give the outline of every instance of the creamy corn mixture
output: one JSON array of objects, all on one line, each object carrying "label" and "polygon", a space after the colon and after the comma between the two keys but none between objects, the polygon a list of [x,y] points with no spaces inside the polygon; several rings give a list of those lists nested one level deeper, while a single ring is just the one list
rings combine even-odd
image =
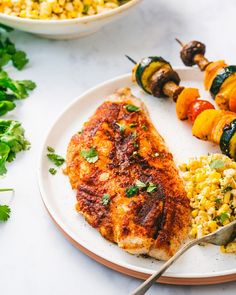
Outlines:
[{"label": "creamy corn mixture", "polygon": [[105,12],[113,9],[129,1],[124,0],[72,0],[74,1],[66,0],[0,0],[0,12],[6,14],[20,17],[24,18],[37,19],[52,19],[56,20],[61,19],[67,19],[76,18],[80,17],[93,15]]},{"label": "creamy corn mixture", "polygon": [[[190,236],[193,238],[197,238],[208,234],[236,219],[236,163],[226,156],[221,154],[211,154],[208,156],[203,156],[199,158],[192,159],[186,164],[181,165],[180,168],[185,185],[185,186],[192,210],[192,216]],[[236,253],[236,241],[235,241],[221,248],[221,251],[229,253]]]}]

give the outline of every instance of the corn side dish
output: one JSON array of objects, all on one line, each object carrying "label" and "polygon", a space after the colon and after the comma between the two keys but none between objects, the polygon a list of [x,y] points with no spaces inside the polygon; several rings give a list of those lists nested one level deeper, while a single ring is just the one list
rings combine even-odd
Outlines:
[{"label": "corn side dish", "polygon": [[[219,228],[227,224],[236,219],[236,163],[226,156],[221,154],[210,154],[210,155],[192,159],[186,164],[182,164],[180,167],[185,186],[192,210],[192,216],[190,236],[193,238],[198,238],[213,232]],[[226,246],[221,246],[221,251],[225,253],[236,253],[236,240]]]},{"label": "corn side dish", "polygon": [[37,19],[52,19],[56,20],[61,19],[69,19],[76,18],[98,14],[114,9],[129,1],[126,0],[72,0],[74,1],[66,0],[0,0],[0,12],[6,14],[10,15],[24,18]]}]

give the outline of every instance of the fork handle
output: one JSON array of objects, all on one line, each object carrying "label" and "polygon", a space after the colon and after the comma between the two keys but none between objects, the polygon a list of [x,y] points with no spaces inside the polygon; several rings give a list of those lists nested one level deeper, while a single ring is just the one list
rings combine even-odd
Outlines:
[{"label": "fork handle", "polygon": [[182,248],[173,256],[156,272],[145,281],[136,289],[129,295],[142,295],[146,293],[147,291],[156,281],[172,264],[184,253],[189,249],[199,243],[199,240],[194,240],[189,242]]}]

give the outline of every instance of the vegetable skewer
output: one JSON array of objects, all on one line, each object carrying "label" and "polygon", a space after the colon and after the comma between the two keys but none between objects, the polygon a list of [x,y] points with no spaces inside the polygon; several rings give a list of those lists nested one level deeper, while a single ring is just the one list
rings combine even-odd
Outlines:
[{"label": "vegetable skewer", "polygon": [[220,109],[236,112],[236,65],[227,65],[224,60],[219,60],[214,62],[210,62],[205,56],[205,51],[206,49],[204,44],[198,41],[192,41],[187,44],[184,44],[176,38],[176,41],[180,44],[182,48],[180,54],[181,59],[186,66],[190,66],[197,65],[201,71],[205,71],[204,85],[206,90],[209,90],[216,103]]},{"label": "vegetable skewer", "polygon": [[[168,62],[161,57],[154,56],[142,59],[140,63],[136,63],[132,72],[132,79],[146,92],[156,97],[160,98],[164,96],[172,98],[176,103],[176,112],[179,119],[184,120],[189,119],[193,124],[192,132],[194,136],[202,140],[214,142],[220,146],[222,153],[223,153],[236,160],[236,115],[235,113],[223,110],[216,110],[212,104],[207,101],[198,99],[200,96],[197,88],[186,88],[180,85],[180,79],[177,72],[173,70],[169,62]],[[135,61],[129,57],[128,57],[131,62],[135,63]]]}]

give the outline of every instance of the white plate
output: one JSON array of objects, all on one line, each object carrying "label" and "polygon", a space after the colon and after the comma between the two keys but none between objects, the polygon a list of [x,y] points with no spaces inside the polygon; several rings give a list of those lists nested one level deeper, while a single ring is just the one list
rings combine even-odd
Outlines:
[{"label": "white plate", "polygon": [[[121,87],[131,87],[134,94],[145,102],[155,126],[163,136],[177,163],[187,161],[189,157],[201,155],[210,152],[219,152],[219,148],[210,143],[198,140],[191,135],[191,125],[186,122],[182,122],[177,119],[175,111],[175,103],[167,99],[158,99],[146,94],[131,82],[130,75],[124,75],[100,85],[87,92],[69,105],[52,126],[46,138],[42,148],[38,173],[40,189],[44,203],[51,216],[59,227],[70,240],[83,251],[98,261],[112,268],[127,274],[143,278],[157,270],[162,263],[153,259],[133,256],[120,249],[115,245],[102,238],[98,232],[85,222],[83,217],[75,212],[75,192],[72,191],[67,178],[61,172],[53,176],[47,171],[51,166],[46,156],[48,145],[54,147],[59,154],[65,155],[68,144],[72,135],[76,133],[104,100],[117,89]],[[206,284],[217,283],[236,279],[236,255],[221,254],[217,246],[196,246],[186,253],[169,269],[161,279],[161,282],[177,284]],[[178,69],[183,85],[200,88],[201,95],[205,100],[210,95],[204,91],[202,85],[202,75],[198,70]]]},{"label": "white plate", "polygon": [[11,27],[20,30],[35,34],[45,38],[56,39],[73,39],[82,37],[93,33],[99,30],[104,26],[109,23],[110,23],[124,15],[132,8],[142,0],[130,0],[129,2],[117,8],[111,10],[107,12],[95,15],[77,18],[73,19],[57,20],[52,20],[32,19],[22,18],[1,13],[0,14],[0,23]]}]

